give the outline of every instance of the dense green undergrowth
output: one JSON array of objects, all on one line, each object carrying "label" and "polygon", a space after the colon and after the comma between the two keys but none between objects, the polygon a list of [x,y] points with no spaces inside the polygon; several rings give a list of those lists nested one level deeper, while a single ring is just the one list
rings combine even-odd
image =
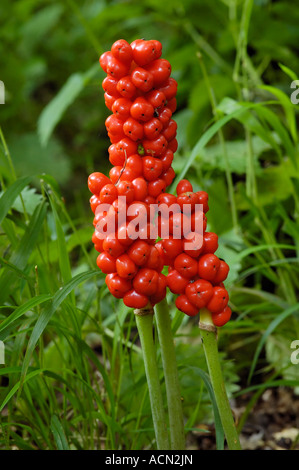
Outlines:
[{"label": "dense green undergrowth", "polygon": [[[86,182],[89,172],[110,170],[107,155],[108,142],[104,122],[107,115],[100,85],[103,75],[97,63],[99,55],[121,36],[130,41],[138,37],[159,39],[163,45],[163,55],[171,62],[174,76],[179,83],[177,120],[179,148],[174,164],[178,180],[187,175],[196,190],[203,189],[209,192],[208,228],[220,235],[219,255],[232,267],[227,283],[234,318],[218,333],[225,378],[230,397],[244,396],[251,390],[252,397],[239,422],[240,431],[260,394],[268,388],[282,386],[299,389],[299,366],[291,362],[291,343],[299,338],[298,272],[299,236],[298,222],[299,184],[297,120],[299,105],[291,102],[291,82],[297,78],[299,63],[297,51],[299,10],[290,2],[216,0],[162,2],[154,1],[27,1],[11,2],[4,0],[1,4],[0,78],[5,83],[6,103],[0,107],[0,159],[1,181],[0,212],[0,338],[5,347],[5,363],[0,368],[1,449],[143,449],[156,447],[140,347],[133,313],[107,293],[103,275],[95,268],[96,253],[91,245],[92,219]],[[220,425],[211,390],[196,321],[177,312],[169,293],[186,428],[189,433],[201,423],[215,421],[217,431]]]}]

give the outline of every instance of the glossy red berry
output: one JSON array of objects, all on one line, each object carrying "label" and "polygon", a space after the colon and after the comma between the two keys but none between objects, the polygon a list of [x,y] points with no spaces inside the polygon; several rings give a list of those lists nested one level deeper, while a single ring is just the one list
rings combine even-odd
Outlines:
[{"label": "glossy red berry", "polygon": [[127,251],[127,253],[132,260],[137,266],[141,266],[145,264],[150,254],[150,246],[147,242],[139,240],[137,240],[131,245]]},{"label": "glossy red berry", "polygon": [[138,270],[137,266],[136,265],[127,254],[123,254],[116,259],[116,270],[119,276],[126,279],[133,279],[136,274]]},{"label": "glossy red berry", "polygon": [[97,265],[101,270],[103,273],[107,274],[114,273],[116,270],[116,259],[108,253],[106,252],[102,252],[97,258]]},{"label": "glossy red berry", "polygon": [[135,119],[139,121],[144,121],[144,122],[148,121],[152,118],[154,114],[154,110],[153,106],[149,103],[142,97],[137,97],[131,106],[130,109],[131,116]]},{"label": "glossy red berry", "polygon": [[126,64],[130,64],[133,59],[133,52],[131,46],[127,41],[123,39],[120,39],[115,42],[114,43],[111,48],[111,52],[115,58],[122,62]]},{"label": "glossy red berry", "polygon": [[189,283],[186,288],[185,293],[189,301],[195,306],[200,309],[206,306],[211,299],[213,295],[213,287],[211,283],[203,279],[199,279],[192,283]]},{"label": "glossy red berry", "polygon": [[217,286],[213,288],[213,294],[209,302],[207,303],[206,308],[212,313],[218,313],[224,310],[228,303],[229,298],[227,290],[223,287],[219,286]]},{"label": "glossy red berry", "polygon": [[192,304],[188,299],[186,295],[182,294],[177,297],[175,302],[177,309],[181,311],[189,316],[193,317],[195,316],[199,313],[199,309]]},{"label": "glossy red berry", "polygon": [[220,266],[220,261],[218,257],[216,255],[212,254],[204,254],[199,258],[198,265],[198,274],[200,278],[210,281],[214,281]]},{"label": "glossy red berry", "polygon": [[143,66],[147,64],[160,57],[162,52],[162,46],[160,42],[155,40],[146,41],[142,39],[137,39],[131,43],[131,47],[133,52],[133,59],[139,66]]},{"label": "glossy red berry", "polygon": [[179,272],[174,269],[173,269],[168,273],[167,278],[167,284],[170,290],[175,294],[184,294],[187,286],[189,282],[189,280],[182,276]]},{"label": "glossy red berry", "polygon": [[114,297],[119,298],[123,298],[124,296],[132,287],[131,281],[127,279],[122,278],[117,274],[112,274],[108,281],[106,282],[107,286],[110,292]]},{"label": "glossy red berry", "polygon": [[182,179],[177,185],[176,190],[177,195],[179,195],[183,193],[192,192],[193,192],[193,188],[191,183],[186,179]]},{"label": "glossy red berry", "polygon": [[197,275],[198,267],[198,263],[195,259],[188,255],[184,253],[182,253],[175,258],[174,265],[175,269],[184,277],[187,279],[191,279],[195,277]]},{"label": "glossy red berry", "polygon": [[136,290],[132,289],[130,291],[126,292],[123,298],[123,301],[126,306],[130,308],[139,309],[146,307],[149,302],[149,298],[145,295],[138,293]]},{"label": "glossy red berry", "polygon": [[136,275],[133,280],[133,286],[136,291],[141,294],[149,296],[153,295],[157,290],[158,286],[159,276],[156,270],[151,269],[147,268],[141,268]]},{"label": "glossy red berry", "polygon": [[138,68],[135,68],[131,75],[131,77],[132,81],[136,88],[142,91],[143,92],[147,92],[151,90],[153,86],[154,80],[153,75],[148,71],[140,67],[136,67]]},{"label": "glossy red berry", "polygon": [[212,320],[215,326],[219,327],[223,326],[230,320],[232,312],[230,308],[231,307],[226,306],[223,311],[216,313],[212,313]]},{"label": "glossy red berry", "polygon": [[99,195],[102,188],[107,184],[111,183],[110,179],[105,175],[103,173],[97,172],[93,172],[95,173],[90,174],[88,178],[88,187],[91,192],[96,195]]}]

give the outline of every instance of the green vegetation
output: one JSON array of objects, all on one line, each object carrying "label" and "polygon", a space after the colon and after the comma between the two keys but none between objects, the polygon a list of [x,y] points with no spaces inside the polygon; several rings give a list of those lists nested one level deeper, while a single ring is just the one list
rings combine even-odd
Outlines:
[{"label": "green vegetation", "polygon": [[[196,190],[205,189],[209,194],[208,228],[221,236],[218,256],[226,260],[231,268],[227,283],[233,315],[232,320],[219,331],[219,346],[225,383],[230,397],[249,397],[238,423],[240,432],[258,399],[265,390],[280,386],[299,390],[299,366],[291,362],[291,343],[299,338],[299,227],[299,169],[297,123],[299,106],[291,102],[291,82],[298,77],[299,9],[292,1],[248,0],[175,0],[171,2],[122,0],[53,1],[47,0],[1,0],[0,80],[5,83],[6,103],[0,106],[0,268],[0,339],[5,344],[5,364],[0,366],[0,449],[143,449],[156,447],[147,385],[134,314],[110,295],[95,262],[97,254],[92,245],[92,214],[89,207],[88,174],[94,171],[109,172],[108,143],[104,122],[109,113],[104,104],[101,82],[104,76],[98,63],[99,55],[121,36],[129,42],[139,37],[158,39],[163,45],[163,56],[172,63],[173,76],[178,82],[178,109],[174,117],[178,124],[179,147],[174,164],[178,180],[187,175]],[[177,311],[169,294],[186,433],[204,423],[214,422],[217,447],[223,448],[223,433],[196,322]],[[162,376],[162,358],[157,344],[159,366]]]}]

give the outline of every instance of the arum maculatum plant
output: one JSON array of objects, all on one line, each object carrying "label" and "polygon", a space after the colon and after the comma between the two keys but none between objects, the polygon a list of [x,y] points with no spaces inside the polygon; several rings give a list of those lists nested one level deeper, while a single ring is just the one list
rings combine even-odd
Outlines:
[{"label": "arum maculatum plant", "polygon": [[[131,43],[121,39],[113,44],[110,51],[104,53],[100,58],[100,65],[107,75],[103,82],[105,104],[111,112],[105,123],[111,143],[108,150],[111,167],[109,177],[99,172],[92,173],[88,179],[88,186],[93,195],[90,199],[90,205],[94,215],[94,233],[92,238],[95,248],[98,252],[97,265],[106,276],[106,283],[110,293],[134,311],[142,348],[151,405],[157,449],[185,449],[184,425],[170,314],[166,299],[167,289],[177,296],[175,301],[177,309],[192,317],[200,314],[200,326],[207,363],[229,449],[240,449],[238,437],[225,390],[217,351],[216,328],[222,326],[230,319],[231,311],[228,305],[229,296],[223,284],[228,274],[229,268],[225,261],[217,258],[218,238],[215,233],[207,232],[208,195],[205,191],[194,192],[191,183],[185,179],[178,183],[175,195],[168,193],[167,189],[176,177],[171,165],[178,145],[176,139],[177,125],[172,116],[176,109],[177,82],[171,77],[171,64],[161,57],[163,47],[159,41],[138,39]],[[160,385],[153,334],[153,320],[155,316],[162,357],[168,406],[168,422],[166,417]]]}]

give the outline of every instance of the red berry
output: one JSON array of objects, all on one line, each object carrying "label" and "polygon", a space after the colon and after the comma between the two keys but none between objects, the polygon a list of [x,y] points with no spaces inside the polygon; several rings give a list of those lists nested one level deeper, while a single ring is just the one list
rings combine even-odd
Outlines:
[{"label": "red berry", "polygon": [[150,297],[150,301],[153,306],[158,303],[162,301],[165,297],[167,292],[166,288],[167,286],[166,276],[161,273],[159,273],[158,277],[158,286],[156,292],[152,295]]},{"label": "red berry", "polygon": [[106,252],[102,252],[97,258],[97,265],[102,272],[106,274],[114,273],[116,270],[116,259],[108,253]]},{"label": "red berry", "polygon": [[96,210],[96,209],[100,203],[100,201],[97,195],[93,195],[90,199],[90,201],[89,199],[91,209],[94,214]]},{"label": "red berry", "polygon": [[139,309],[146,307],[149,302],[149,300],[147,296],[136,292],[136,290],[132,289],[125,294],[123,298],[123,301],[126,306],[130,308]]},{"label": "red berry", "polygon": [[118,275],[116,274],[112,274],[110,278],[107,281],[107,286],[110,292],[114,297],[119,298],[123,298],[126,293],[131,290],[131,281],[127,279],[122,278]]},{"label": "red berry", "polygon": [[132,104],[132,103],[129,99],[123,98],[118,98],[114,103],[112,107],[112,111],[117,117],[123,121],[124,121],[130,117],[130,111]]},{"label": "red berry", "polygon": [[133,279],[136,274],[138,270],[137,266],[136,265],[127,254],[123,254],[116,259],[116,269],[119,276],[126,279]]},{"label": "red berry", "polygon": [[199,191],[195,194],[197,194],[199,198],[199,203],[203,205],[203,209],[204,213],[208,212],[209,208],[208,203],[208,194],[204,191]]},{"label": "red berry", "polygon": [[195,193],[191,192],[184,192],[186,193],[182,193],[177,196],[177,202],[180,206],[183,211],[184,209],[184,205],[186,206],[190,206],[192,213],[195,209],[196,204],[198,204],[198,198]]},{"label": "red berry", "polygon": [[138,39],[131,43],[131,47],[133,51],[133,58],[137,65],[142,66],[147,64],[160,57],[162,52],[162,46],[160,42],[155,40],[146,41],[142,39]]},{"label": "red berry", "polygon": [[131,116],[135,119],[139,121],[144,121],[144,122],[148,121],[152,118],[154,113],[154,109],[152,105],[146,101],[143,97],[137,97],[131,106],[130,110]]},{"label": "red berry", "polygon": [[142,144],[145,151],[147,155],[156,156],[161,156],[166,151],[167,145],[167,141],[163,135],[158,135],[160,136],[153,140],[143,140]]},{"label": "red berry", "polygon": [[163,127],[159,119],[155,118],[151,119],[145,123],[143,128],[144,130],[144,135],[145,135],[147,139],[152,140],[156,139],[160,134],[163,128]]},{"label": "red berry", "polygon": [[184,313],[192,317],[197,315],[199,311],[188,299],[186,295],[182,294],[177,297],[175,303],[177,308]]},{"label": "red berry", "polygon": [[175,238],[171,237],[162,240],[162,245],[165,255],[169,258],[174,258],[181,254],[183,250],[183,243],[181,239]]},{"label": "red berry", "polygon": [[204,254],[199,258],[198,265],[198,274],[200,278],[210,281],[214,281],[220,266],[220,261],[218,257],[216,255],[212,254]]},{"label": "red berry", "polygon": [[166,188],[166,185],[164,180],[160,178],[157,179],[148,183],[148,194],[156,198],[162,192],[164,192]]},{"label": "red berry", "polygon": [[224,287],[216,286],[213,290],[213,294],[209,302],[207,303],[206,308],[212,313],[217,313],[223,311],[227,305],[229,299],[227,291]]},{"label": "red berry", "polygon": [[158,158],[150,157],[144,157],[143,160],[143,172],[144,178],[148,181],[152,181],[156,179],[161,175],[163,168],[163,166],[161,162]]},{"label": "red berry", "polygon": [[125,249],[125,248],[115,236],[114,234],[112,235],[107,235],[103,242],[103,249],[108,252],[111,256],[116,257],[117,257],[124,253]]},{"label": "red berry", "polygon": [[204,249],[203,253],[215,253],[215,252],[218,248],[218,235],[212,232],[205,232],[204,235]]},{"label": "red berry", "polygon": [[142,177],[141,177],[133,180],[132,183],[134,188],[135,200],[142,201],[143,201],[148,194],[148,184],[146,180]]},{"label": "red berry", "polygon": [[167,188],[173,181],[176,175],[174,169],[171,167],[170,166],[167,170],[162,173],[161,177],[165,182]]},{"label": "red berry", "polygon": [[215,326],[219,327],[223,326],[230,320],[232,312],[230,308],[227,306],[226,306],[223,311],[216,313],[212,313],[212,320]]},{"label": "red berry", "polygon": [[146,93],[152,89],[154,81],[153,76],[151,73],[144,69],[140,67],[136,67],[138,68],[135,68],[131,75],[131,77],[132,81],[136,88]]},{"label": "red berry", "polygon": [[141,268],[138,272],[134,278],[133,282],[133,286],[136,291],[141,294],[150,296],[154,294],[158,287],[159,276],[156,270],[146,268]]},{"label": "red berry", "polygon": [[122,170],[122,166],[118,165],[120,166],[113,166],[109,172],[109,176],[112,183],[115,184],[116,184],[120,177],[121,172]]},{"label": "red berry", "polygon": [[161,158],[161,161],[163,165],[163,170],[166,171],[170,168],[174,157],[173,153],[168,147],[166,151]]},{"label": "red berry", "polygon": [[90,174],[88,178],[88,187],[90,191],[94,194],[99,195],[101,190],[105,185],[110,183],[110,181],[108,177],[102,173],[98,172],[93,172],[95,173]]},{"label": "red berry", "polygon": [[116,88],[119,94],[123,97],[130,100],[131,99],[136,96],[136,88],[132,81],[131,76],[126,76],[121,78],[118,82],[116,86]]},{"label": "red berry", "polygon": [[106,119],[105,124],[106,128],[108,132],[112,135],[120,135],[123,131],[123,121],[119,119],[113,114],[112,114]]},{"label": "red berry", "polygon": [[114,184],[109,183],[111,184],[107,184],[101,189],[99,199],[100,197],[100,202],[104,204],[110,204],[116,199],[118,194],[117,189]]},{"label": "red berry", "polygon": [[131,117],[124,123],[123,128],[123,130],[124,134],[130,138],[135,141],[139,140],[143,138],[143,126],[136,120]]},{"label": "red berry", "polygon": [[161,266],[161,262],[159,252],[155,246],[150,246],[149,253],[146,263],[145,262],[144,267],[160,271],[162,270],[163,266]]},{"label": "red berry", "polygon": [[167,127],[168,124],[172,116],[172,112],[171,111],[168,107],[165,107],[158,110],[158,117],[164,128]]},{"label": "red berry", "polygon": [[225,281],[228,275],[229,271],[229,267],[227,263],[223,260],[220,260],[220,265],[217,272],[216,276],[213,280],[213,284],[219,284],[224,281]]},{"label": "red berry", "polygon": [[202,254],[204,249],[203,238],[203,237],[200,233],[190,232],[185,238],[183,242],[183,248],[185,252],[185,253],[194,258],[198,258],[198,256]]},{"label": "red berry", "polygon": [[130,66],[129,65],[124,63],[112,56],[111,58],[109,57],[106,68],[107,73],[113,77],[117,79],[119,79],[123,77],[129,73]]},{"label": "red berry", "polygon": [[150,104],[156,109],[160,107],[165,105],[166,99],[164,93],[159,90],[153,90],[151,91],[145,95],[145,97]]},{"label": "red berry", "polygon": [[176,80],[171,77],[169,77],[169,78],[163,86],[158,89],[163,92],[165,96],[168,101],[175,97],[177,92],[177,88],[178,84],[177,84]]},{"label": "red berry", "polygon": [[133,53],[132,49],[130,45],[127,41],[123,39],[119,39],[113,44],[111,48],[111,52],[115,58],[126,64],[130,64],[133,58]]},{"label": "red berry", "polygon": [[185,293],[189,301],[195,306],[199,309],[204,308],[213,296],[213,287],[211,283],[202,279],[199,279],[192,283],[190,282],[186,288]]},{"label": "red berry", "polygon": [[103,80],[102,84],[103,90],[110,95],[111,95],[117,98],[120,97],[119,93],[117,89],[118,80],[110,76],[108,76]]},{"label": "red berry", "polygon": [[177,271],[184,277],[187,279],[191,279],[195,277],[197,275],[198,265],[197,261],[195,259],[184,253],[181,253],[181,254],[177,256],[174,262],[174,266]]},{"label": "red berry", "polygon": [[157,198],[157,204],[165,204],[169,207],[175,204],[176,204],[176,196],[173,195],[168,193],[161,193]]},{"label": "red berry", "polygon": [[189,282],[189,280],[182,276],[179,272],[174,269],[173,269],[168,273],[167,278],[167,284],[172,293],[179,294],[183,294]]},{"label": "red berry", "polygon": [[150,245],[144,241],[138,240],[131,245],[127,251],[127,253],[132,260],[137,266],[141,266],[145,264],[150,254]]},{"label": "red berry", "polygon": [[146,70],[147,70],[152,73],[154,81],[154,87],[158,87],[163,85],[167,81],[170,76],[171,72],[171,66],[169,62],[165,59],[157,59],[145,66]]},{"label": "red berry", "polygon": [[186,179],[182,179],[177,185],[176,189],[177,195],[179,195],[183,193],[186,193],[193,192],[193,188],[191,183]]},{"label": "red berry", "polygon": [[168,124],[166,128],[163,130],[162,134],[166,139],[169,142],[176,137],[177,131],[177,123],[173,120],[171,119]]},{"label": "red berry", "polygon": [[126,198],[126,202],[127,204],[131,204],[133,202],[134,198],[134,187],[132,183],[133,182],[125,181],[120,181],[117,187],[118,195]]}]

